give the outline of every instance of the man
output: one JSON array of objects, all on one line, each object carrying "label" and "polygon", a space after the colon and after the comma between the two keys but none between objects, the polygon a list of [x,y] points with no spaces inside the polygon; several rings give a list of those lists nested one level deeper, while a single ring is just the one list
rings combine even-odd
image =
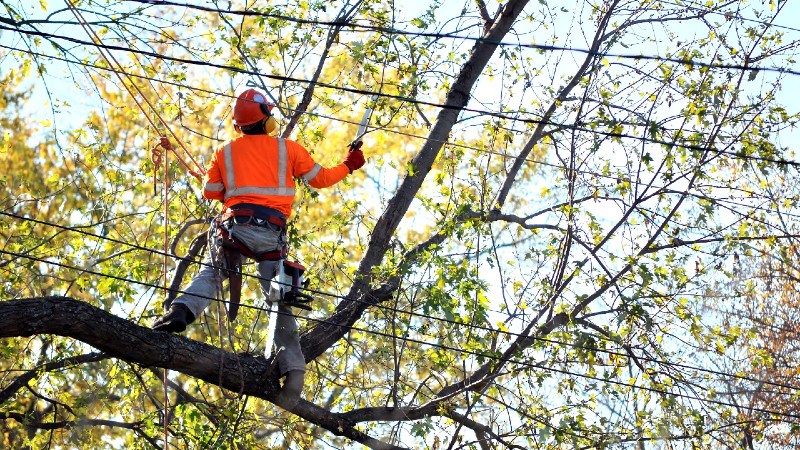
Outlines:
[{"label": "man", "polygon": [[[253,89],[248,89],[238,96],[233,113],[235,128],[241,135],[216,150],[204,179],[203,194],[206,198],[223,202],[224,208],[218,224],[243,250],[258,259],[257,267],[264,295],[269,295],[270,283],[286,251],[285,223],[290,214],[295,192],[294,177],[303,177],[314,189],[332,186],[363,166],[365,162],[360,142],[352,144],[344,162],[332,168],[323,168],[313,160],[306,149],[295,142],[270,136],[277,126],[271,111],[274,106],[267,102],[263,94]],[[213,250],[208,253],[200,270],[185,289],[185,293],[175,298],[168,312],[154,323],[153,329],[170,332],[181,332],[216,298],[221,276],[228,276],[215,267]],[[291,306],[279,302],[274,341],[276,348],[281,349],[277,354],[279,368],[282,376],[286,376],[280,395],[293,402],[299,398],[306,368]],[[169,139],[161,138],[161,144],[169,149]]]}]

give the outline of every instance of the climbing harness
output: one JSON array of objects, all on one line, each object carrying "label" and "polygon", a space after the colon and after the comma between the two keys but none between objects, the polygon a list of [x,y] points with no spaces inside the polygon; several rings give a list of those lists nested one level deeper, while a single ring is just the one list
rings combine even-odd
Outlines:
[{"label": "climbing harness", "polygon": [[262,253],[254,253],[241,242],[233,237],[232,228],[234,224],[249,226],[267,227],[271,224],[279,227],[282,233],[285,233],[286,223],[283,219],[276,215],[270,215],[267,217],[259,217],[256,212],[250,209],[240,208],[242,209],[229,209],[222,214],[216,219],[217,225],[217,236],[221,241],[223,249],[236,249],[242,254],[259,262],[267,260],[277,260],[285,258],[289,249],[284,244],[281,249]]},{"label": "climbing harness", "polygon": [[[233,207],[227,210],[215,219],[210,232],[219,251],[220,266],[224,267],[229,280],[230,297],[227,317],[232,321],[236,318],[240,306],[242,279],[242,255],[257,261],[282,261],[278,266],[276,276],[271,284],[270,292],[266,293],[269,301],[310,310],[308,303],[313,300],[311,296],[300,292],[299,288],[305,288],[308,282],[302,277],[306,268],[298,263],[285,260],[289,250],[285,243],[285,235],[286,223],[282,215],[270,208],[260,207],[258,211],[246,207],[238,208]],[[236,237],[233,229],[234,225],[252,226],[276,229],[282,235],[280,249],[261,253],[254,252]],[[270,326],[275,324],[271,321]]]},{"label": "climbing harness", "polygon": [[311,311],[309,303],[313,300],[312,296],[300,291],[306,289],[309,281],[304,278],[305,267],[296,262],[286,260],[287,252],[285,238],[281,238],[281,249],[262,253],[254,253],[243,243],[236,238],[233,225],[268,227],[278,227],[283,237],[285,233],[285,219],[276,213],[266,215],[263,210],[270,209],[261,207],[259,212],[246,208],[228,209],[215,220],[209,233],[212,233],[220,261],[214,263],[219,267],[224,267],[228,277],[230,297],[228,304],[228,319],[232,322],[236,317],[240,306],[242,278],[242,254],[257,261],[278,261],[275,274],[270,281],[269,292],[264,292],[266,305],[268,312],[268,326],[264,354],[268,359],[271,355],[278,318],[278,305],[296,307]]},{"label": "climbing harness", "polygon": [[285,259],[288,249],[285,244],[276,250],[262,253],[254,253],[243,243],[235,237],[232,228],[234,224],[249,226],[267,227],[271,225],[277,226],[283,235],[286,225],[285,220],[278,216],[271,214],[265,217],[257,215],[255,211],[251,209],[239,208],[241,209],[229,209],[215,219],[210,231],[219,251],[220,263],[217,267],[225,267],[229,281],[230,297],[228,309],[228,319],[231,321],[235,319],[238,313],[241,297],[242,275],[242,255],[246,256],[259,262],[264,261],[273,261]]}]

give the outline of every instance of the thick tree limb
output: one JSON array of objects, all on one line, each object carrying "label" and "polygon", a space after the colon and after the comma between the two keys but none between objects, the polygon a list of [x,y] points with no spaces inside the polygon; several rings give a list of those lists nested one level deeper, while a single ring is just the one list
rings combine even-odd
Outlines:
[{"label": "thick tree limb", "polygon": [[0,302],[0,338],[50,334],[74,338],[94,347],[111,357],[150,367],[160,367],[180,372],[226,389],[266,400],[284,408],[306,420],[339,436],[343,436],[375,449],[389,449],[398,448],[375,439],[360,431],[341,414],[333,413],[303,399],[293,406],[287,404],[276,396],[280,387],[277,370],[270,371],[274,366],[262,356],[257,357],[233,354],[212,346],[180,336],[145,328],[86,303],[67,297],[50,296]]},{"label": "thick tree limb", "polygon": [[378,220],[372,233],[368,247],[358,269],[359,276],[348,294],[349,299],[362,298],[363,302],[343,301],[325,323],[319,323],[303,336],[304,351],[308,348],[307,358],[314,359],[323,353],[346,334],[371,303],[376,303],[377,299],[369,296],[372,268],[381,263],[397,228],[419,190],[458,118],[460,112],[469,102],[473,86],[497,48],[497,44],[507,33],[529,0],[511,0],[503,6],[491,27],[484,35],[485,40],[476,41],[468,59],[455,79],[426,142],[411,162],[415,172],[405,176],[396,194],[389,202],[384,212]]}]

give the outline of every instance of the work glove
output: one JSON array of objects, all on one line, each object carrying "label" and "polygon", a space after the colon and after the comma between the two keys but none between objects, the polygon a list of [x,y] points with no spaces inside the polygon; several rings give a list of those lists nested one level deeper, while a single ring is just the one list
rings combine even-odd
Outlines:
[{"label": "work glove", "polygon": [[352,172],[361,168],[365,164],[365,160],[362,150],[361,152],[362,141],[358,141],[350,144],[350,149],[345,159],[344,163],[348,168],[352,175]]}]

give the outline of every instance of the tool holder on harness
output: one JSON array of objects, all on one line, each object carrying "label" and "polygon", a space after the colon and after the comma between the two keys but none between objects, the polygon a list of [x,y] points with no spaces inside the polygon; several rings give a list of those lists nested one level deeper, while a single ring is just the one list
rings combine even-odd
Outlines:
[{"label": "tool holder on harness", "polygon": [[307,283],[303,278],[304,267],[297,263],[285,260],[289,249],[285,246],[277,250],[261,253],[254,253],[231,233],[232,224],[251,226],[268,227],[273,224],[285,231],[286,223],[281,217],[270,215],[266,217],[260,217],[251,209],[228,209],[215,220],[215,236],[221,250],[223,260],[229,280],[230,298],[228,309],[228,319],[232,321],[236,318],[240,305],[242,281],[242,254],[259,262],[264,261],[276,261],[283,260],[283,264],[279,264],[277,271],[278,282],[282,283],[277,290],[272,282],[268,297],[270,301],[277,301],[285,305],[311,310],[307,304],[311,301],[312,297],[299,291],[300,286],[306,287]]}]

